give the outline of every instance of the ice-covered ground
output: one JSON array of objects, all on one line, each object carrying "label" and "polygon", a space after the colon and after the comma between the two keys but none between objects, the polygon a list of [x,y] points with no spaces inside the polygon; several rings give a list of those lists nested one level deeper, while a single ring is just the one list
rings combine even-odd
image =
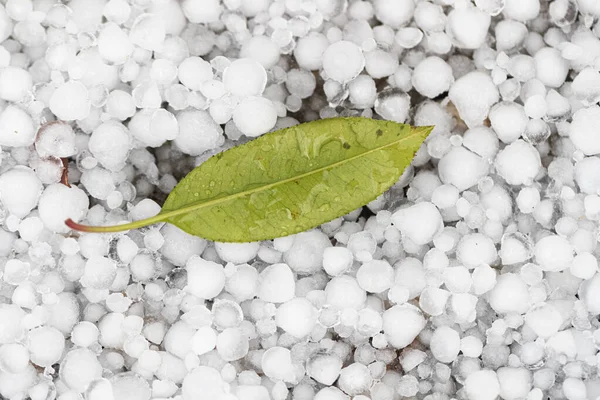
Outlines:
[{"label": "ice-covered ground", "polygon": [[[600,3],[596,0],[222,0],[3,0],[0,6],[0,268],[0,396],[12,400],[150,400],[351,400],[449,399],[488,400],[596,399],[600,394],[600,276],[598,272],[600,204],[600,71]],[[373,117],[436,127],[397,186],[366,207],[309,232],[257,244],[213,244],[167,225],[115,235],[77,234],[62,223],[67,217],[90,224],[112,224],[153,215],[178,180],[208,156],[279,127],[337,115]],[[69,188],[64,183],[63,165],[68,165]]]}]

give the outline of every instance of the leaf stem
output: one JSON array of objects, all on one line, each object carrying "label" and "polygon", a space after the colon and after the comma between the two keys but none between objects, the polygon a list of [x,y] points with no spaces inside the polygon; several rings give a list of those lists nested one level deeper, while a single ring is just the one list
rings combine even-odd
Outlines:
[{"label": "leaf stem", "polygon": [[141,228],[156,223],[163,222],[163,216],[159,214],[157,216],[128,223],[116,225],[106,226],[93,226],[80,224],[70,219],[65,220],[65,224],[70,228],[74,230],[83,232],[92,233],[107,233],[120,232],[135,229]]}]

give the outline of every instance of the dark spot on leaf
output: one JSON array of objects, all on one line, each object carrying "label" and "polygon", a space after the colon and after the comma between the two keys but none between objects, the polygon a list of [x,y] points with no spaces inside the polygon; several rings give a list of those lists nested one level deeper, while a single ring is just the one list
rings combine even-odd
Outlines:
[{"label": "dark spot on leaf", "polygon": [[343,148],[348,149],[351,147],[349,143],[344,143],[343,146]]},{"label": "dark spot on leaf", "polygon": [[383,135],[383,131],[381,129],[377,129],[376,134],[379,138],[381,136]]}]

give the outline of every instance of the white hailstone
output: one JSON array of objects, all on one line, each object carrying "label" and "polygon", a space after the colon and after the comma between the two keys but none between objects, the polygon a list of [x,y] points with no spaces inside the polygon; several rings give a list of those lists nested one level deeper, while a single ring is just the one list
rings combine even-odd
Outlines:
[{"label": "white hailstone", "polygon": [[446,26],[446,34],[452,38],[455,45],[460,48],[471,49],[476,49],[483,45],[487,35],[491,20],[490,15],[476,7],[468,7],[454,8],[448,15]]},{"label": "white hailstone", "polygon": [[348,270],[352,266],[353,260],[353,256],[352,252],[345,247],[327,247],[323,252],[323,269],[331,276],[338,276],[342,274]]},{"label": "white hailstone", "polygon": [[28,113],[15,105],[8,104],[0,114],[0,145],[10,147],[20,147],[32,145],[35,139],[36,131],[34,122]]},{"label": "white hailstone", "polygon": [[442,157],[438,165],[438,171],[441,181],[446,184],[450,184],[457,188],[459,191],[463,191],[477,184],[481,178],[488,174],[489,164],[480,156],[462,147],[454,147]]},{"label": "white hailstone", "polygon": [[365,53],[365,69],[370,76],[376,79],[380,79],[394,74],[399,65],[398,56],[394,53],[387,52],[383,50],[378,49]]},{"label": "white hailstone", "polygon": [[428,314],[432,316],[438,316],[443,314],[445,310],[447,301],[450,296],[450,292],[439,288],[431,287],[427,287],[420,293],[419,300],[419,306],[421,310]]},{"label": "white hailstone", "polygon": [[194,353],[199,356],[203,354],[207,353],[215,349],[217,342],[217,334],[215,330],[209,326],[202,326],[195,332],[191,340],[191,348]]},{"label": "white hailstone", "polygon": [[20,218],[26,217],[38,204],[43,188],[42,183],[33,169],[23,166],[17,166],[8,170],[0,175],[0,202],[8,212]]},{"label": "white hailstone", "polygon": [[[423,32],[419,29],[414,27],[403,27],[398,30],[395,36],[395,42],[399,45],[404,48],[409,49],[416,47],[423,40],[424,36]],[[430,50],[437,52],[437,51],[433,49],[430,43],[428,43]]]},{"label": "white hailstone", "polygon": [[127,119],[131,117],[135,114],[136,109],[134,101],[132,95],[124,91],[120,90],[112,90],[108,95],[105,106],[106,107],[106,111],[110,116],[122,121]]},{"label": "white hailstone", "polygon": [[281,380],[285,382],[289,382],[296,383],[295,368],[292,362],[291,351],[283,347],[275,346],[268,349],[263,353],[261,361],[261,367],[266,376],[274,380]]},{"label": "white hailstone", "polygon": [[[234,394],[236,399],[243,400],[266,400],[271,398],[269,392],[269,391],[266,387],[257,385],[237,385],[231,394]],[[235,368],[232,372],[231,380],[235,380]],[[287,393],[287,387],[283,384],[285,389]],[[221,374],[224,375],[223,370],[222,370]],[[277,382],[283,383],[282,380]],[[276,390],[274,386],[273,391]]]},{"label": "white hailstone", "polygon": [[517,103],[511,102],[501,102],[496,105],[490,110],[489,117],[491,125],[500,140],[505,143],[511,143],[518,139],[525,131],[527,125],[528,119],[523,106]]},{"label": "white hailstone", "polygon": [[388,262],[384,260],[373,260],[363,264],[358,270],[356,277],[359,286],[368,292],[373,293],[380,293],[390,288],[394,282],[394,270]]},{"label": "white hailstone", "polygon": [[190,90],[197,91],[201,89],[203,83],[214,78],[211,64],[199,57],[194,56],[184,59],[178,67],[178,78],[181,83]]},{"label": "white hailstone", "polygon": [[12,304],[0,304],[0,344],[6,344],[15,342],[23,335],[23,329],[22,322],[26,314],[19,306]]},{"label": "white hailstone", "polygon": [[456,253],[458,261],[468,268],[475,268],[483,264],[492,265],[495,261],[497,257],[497,253],[495,245],[491,239],[483,234],[479,233],[472,233],[462,237],[457,247]]},{"label": "white hailstone", "polygon": [[369,108],[373,106],[377,96],[377,89],[374,81],[369,75],[360,75],[353,80],[348,85],[350,101],[358,108]]},{"label": "white hailstone", "polygon": [[25,96],[33,90],[33,82],[31,74],[26,70],[16,67],[8,66],[0,70],[0,98],[8,101],[19,102],[25,99]]},{"label": "white hailstone", "polygon": [[509,51],[522,45],[526,37],[529,32],[525,24],[517,21],[507,19],[499,21],[495,28],[496,48],[499,51]]},{"label": "white hailstone", "polygon": [[87,260],[81,282],[85,287],[97,289],[107,289],[110,287],[117,275],[117,267],[115,261],[105,257],[94,256]]},{"label": "white hailstone", "polygon": [[442,217],[438,209],[432,203],[426,202],[421,202],[410,207],[401,209],[395,212],[392,216],[392,222],[405,236],[418,245],[423,245],[429,243],[437,233],[439,233],[443,227],[443,222]]},{"label": "white hailstone", "polygon": [[472,279],[471,275],[469,271],[466,267],[460,266],[452,267],[443,269],[443,274],[444,284],[446,285],[447,289],[454,293],[464,293],[468,292],[471,288],[472,284]]},{"label": "white hailstone", "polygon": [[566,238],[556,235],[549,235],[539,240],[535,245],[534,251],[536,263],[545,271],[561,271],[570,267],[574,257],[574,248]]},{"label": "white hailstone", "polygon": [[30,330],[28,337],[28,348],[31,361],[35,364],[41,367],[50,367],[61,359],[65,345],[65,339],[62,333],[55,328],[45,326]]},{"label": "white hailstone", "polygon": [[572,377],[567,377],[564,381],[562,385],[562,390],[567,400],[582,400],[588,398],[588,389],[584,380]]},{"label": "white hailstone", "polygon": [[304,337],[311,333],[316,324],[318,316],[318,312],[311,302],[304,298],[293,298],[278,307],[275,317],[276,324],[287,333],[299,339]]},{"label": "white hailstone", "polygon": [[161,16],[152,14],[141,14],[134,21],[129,33],[129,38],[133,44],[143,49],[153,51],[161,50],[166,34],[165,20]]},{"label": "white hailstone", "polygon": [[102,376],[102,367],[95,354],[90,350],[83,348],[75,348],[67,353],[61,362],[59,372],[61,380],[68,388],[78,393],[84,392],[92,382]]},{"label": "white hailstone", "polygon": [[322,67],[323,59],[323,55],[325,51],[329,46],[329,42],[325,36],[321,33],[315,32],[311,32],[307,35],[299,38],[296,43],[296,46],[293,53],[297,63],[301,68],[309,70],[318,70]]},{"label": "white hailstone", "polygon": [[61,233],[65,233],[70,230],[65,224],[65,220],[69,218],[76,222],[81,221],[87,212],[89,205],[89,200],[84,191],[73,185],[70,187],[58,183],[47,186],[39,199],[38,207],[39,215],[46,228],[54,232]]},{"label": "white hailstone", "polygon": [[582,193],[591,194],[596,194],[600,192],[600,158],[596,157],[586,157],[579,161],[575,166],[575,180]]},{"label": "white hailstone", "polygon": [[177,120],[179,127],[179,133],[174,140],[175,145],[183,152],[190,155],[199,155],[207,151],[221,146],[224,142],[223,130],[212,118],[208,112],[203,110],[188,110],[177,113]]},{"label": "white hailstone", "polygon": [[112,389],[112,395],[114,400],[150,400],[152,393],[149,385],[146,379],[134,372],[124,372],[112,376],[109,381]]},{"label": "white hailstone", "polygon": [[489,302],[494,311],[500,314],[517,313],[522,314],[528,311],[531,304],[531,300],[527,285],[519,275],[511,273],[506,273],[501,275],[497,279],[496,284],[489,293]]},{"label": "white hailstone", "polygon": [[460,351],[467,357],[478,357],[482,354],[483,345],[482,340],[474,336],[466,336],[461,339]]},{"label": "white hailstone", "polygon": [[460,350],[461,341],[460,336],[457,331],[447,326],[439,326],[433,333],[430,340],[430,348],[433,356],[439,361],[443,363],[451,363],[456,359]]},{"label": "white hailstone", "polygon": [[234,273],[230,276],[228,276],[225,288],[228,293],[229,293],[239,302],[253,298],[256,294],[258,278],[259,275],[255,268],[248,265],[242,265],[237,267]]},{"label": "white hailstone", "polygon": [[600,154],[600,133],[596,130],[597,125],[600,121],[600,107],[595,105],[588,108],[582,108],[575,112],[573,116],[572,122],[569,128],[569,136],[575,147],[586,155]]},{"label": "white hailstone", "polygon": [[230,262],[236,264],[242,264],[252,260],[256,257],[260,246],[260,242],[244,243],[222,243],[216,242],[215,245],[216,252],[223,261]]},{"label": "white hailstone", "polygon": [[49,110],[60,119],[66,121],[86,119],[90,113],[91,104],[87,88],[83,83],[76,81],[69,81],[59,86],[52,94],[49,101]]},{"label": "white hailstone", "polygon": [[383,331],[389,344],[396,348],[403,348],[409,345],[417,336],[425,326],[426,322],[419,309],[408,304],[396,305],[390,308],[383,313]]},{"label": "white hailstone", "polygon": [[237,106],[233,112],[233,121],[240,132],[249,137],[257,137],[267,132],[273,128],[277,120],[277,111],[272,101],[263,97],[249,96],[243,99]]},{"label": "white hailstone", "polygon": [[368,391],[373,386],[373,380],[369,368],[365,365],[358,362],[354,362],[341,370],[337,385],[348,395],[355,396]]},{"label": "white hailstone", "polygon": [[0,367],[4,373],[14,374],[24,372],[29,365],[30,357],[27,347],[20,344],[5,344],[0,347]]},{"label": "white hailstone", "polygon": [[513,233],[503,234],[501,242],[501,249],[499,253],[503,265],[511,265],[523,262],[529,259],[533,256],[533,245],[528,237],[518,232]]},{"label": "white hailstone", "polygon": [[540,11],[540,0],[506,0],[503,11],[504,16],[507,18],[525,22],[526,21],[534,19],[537,17]]},{"label": "white hailstone", "polygon": [[495,400],[498,396],[500,392],[500,385],[496,373],[491,370],[484,369],[472,372],[467,377],[464,383],[465,392],[468,400]]},{"label": "white hailstone", "polygon": [[39,131],[35,145],[36,150],[39,156],[43,158],[50,157],[69,157],[75,155],[77,150],[75,145],[76,137],[70,125],[65,123],[57,122],[44,125]]},{"label": "white hailstone", "polygon": [[540,195],[539,191],[535,188],[531,187],[523,187],[520,191],[517,197],[516,202],[519,209],[523,213],[529,213],[533,212],[535,208],[540,202]]},{"label": "white hailstone", "polygon": [[538,151],[531,144],[519,139],[507,146],[498,153],[495,162],[496,171],[506,182],[512,185],[529,185],[538,174],[541,168],[541,160]]},{"label": "white hailstone", "polygon": [[559,51],[550,47],[544,47],[535,53],[534,57],[536,72],[536,78],[548,87],[554,88],[558,88],[565,82],[569,69],[569,64],[561,55]]},{"label": "white hailstone", "polygon": [[497,377],[500,387],[500,395],[502,399],[511,400],[515,400],[527,398],[532,386],[533,379],[532,378],[532,373],[527,369],[522,367],[518,368],[508,367],[503,367],[496,370]]},{"label": "white hailstone", "polygon": [[236,96],[242,97],[247,96],[258,96],[262,94],[266,86],[267,80],[267,75],[265,69],[261,64],[254,60],[249,58],[242,58],[232,62],[223,72],[223,83],[227,91]]},{"label": "white hailstone", "polygon": [[332,278],[327,284],[325,290],[327,304],[328,304],[341,310],[348,308],[353,308],[359,310],[363,307],[367,297],[365,290],[361,288],[355,278],[347,275],[342,275]]},{"label": "white hailstone", "polygon": [[120,28],[115,22],[108,22],[98,34],[97,42],[100,55],[111,64],[116,65],[122,65],[129,59],[133,52],[134,47],[127,33]]},{"label": "white hailstone", "polygon": [[426,277],[422,262],[415,258],[407,257],[409,258],[402,259],[399,263],[395,265],[396,275],[395,281],[397,285],[401,285],[409,290],[409,299],[412,299],[420,295],[420,294],[426,285]]},{"label": "white hailstone", "polygon": [[457,79],[451,87],[448,94],[449,98],[456,107],[461,117],[465,122],[468,127],[474,127],[482,124],[487,116],[491,106],[495,104],[499,99],[499,92],[488,74],[478,71],[474,71],[468,73]]},{"label": "white hailstone", "polygon": [[443,185],[439,186],[432,192],[431,201],[434,205],[440,209],[445,209],[451,207],[455,205],[459,197],[459,192],[457,188],[452,185],[448,184]]},{"label": "white hailstone", "polygon": [[581,285],[578,292],[579,297],[585,305],[588,312],[592,315],[600,315],[600,300],[597,294],[600,289],[600,274],[596,273],[593,277],[589,279],[584,281]]},{"label": "white hailstone", "polygon": [[268,265],[259,275],[258,280],[257,295],[261,300],[272,303],[283,303],[294,298],[296,285],[293,272],[287,264],[283,263],[277,263],[279,264]]},{"label": "white hailstone", "polygon": [[419,93],[429,98],[434,98],[449,90],[454,80],[452,69],[443,59],[435,56],[431,56],[423,60],[414,68],[412,76],[412,85]]},{"label": "white hailstone", "polygon": [[375,0],[373,4],[375,15],[380,22],[393,28],[398,28],[408,23],[412,18],[415,8],[414,2],[405,2],[399,3],[392,0]]},{"label": "white hailstone", "polygon": [[410,106],[410,96],[398,89],[388,88],[379,93],[374,105],[376,113],[383,117],[385,119],[400,123],[405,122],[408,117]]},{"label": "white hailstone", "polygon": [[303,99],[310,97],[313,93],[316,87],[316,79],[312,73],[307,70],[301,69],[292,69],[287,73],[287,77],[285,85],[291,95],[297,96],[298,98]]},{"label": "white hailstone", "polygon": [[247,336],[240,328],[228,328],[224,330],[217,336],[216,349],[220,357],[225,361],[234,361],[245,357],[249,349],[249,341]]},{"label": "white hailstone", "polygon": [[598,262],[595,256],[588,252],[583,252],[576,255],[570,267],[570,271],[572,275],[578,278],[583,279],[589,279],[594,276],[598,269]]},{"label": "white hailstone", "polygon": [[464,147],[486,160],[492,160],[499,149],[499,143],[497,135],[492,129],[484,126],[477,127],[467,130],[464,134],[462,143]]},{"label": "white hailstone", "polygon": [[211,299],[217,296],[223,290],[226,279],[223,266],[214,262],[205,260],[199,257],[194,255],[186,262],[187,278],[187,285],[186,290],[190,293],[202,299]]},{"label": "white hailstone", "polygon": [[349,396],[335,386],[331,386],[329,387],[325,387],[315,394],[313,398],[315,400],[350,400]]},{"label": "white hailstone", "polygon": [[82,347],[88,347],[97,342],[99,335],[99,331],[96,325],[87,321],[83,321],[76,324],[71,333],[71,341],[76,345]]},{"label": "white hailstone", "polygon": [[297,273],[305,275],[315,273],[322,267],[324,251],[332,245],[329,239],[323,232],[316,230],[305,232],[293,236],[293,241],[289,247],[284,252],[284,259],[291,269]]},{"label": "white hailstone", "polygon": [[171,326],[166,333],[162,343],[166,351],[182,359],[186,357],[186,355],[190,353],[192,344],[192,339],[196,331],[193,327],[189,325],[185,322],[180,320]]},{"label": "white hailstone", "polygon": [[116,188],[113,182],[112,177],[110,172],[100,167],[86,170],[82,173],[80,180],[81,184],[85,187],[89,194],[93,197],[100,200],[106,200],[108,197]]},{"label": "white hailstone", "polygon": [[[183,400],[194,400],[205,396],[211,399],[224,399],[229,392],[228,385],[224,382],[220,373],[214,368],[206,366],[198,366],[184,376],[181,388],[181,392]],[[199,8],[203,8],[203,5],[195,2],[187,2],[190,3],[195,3]]]},{"label": "white hailstone", "polygon": [[525,323],[530,328],[541,338],[549,338],[558,332],[563,322],[563,317],[557,308],[550,304],[546,303],[541,303],[529,310],[525,316]]},{"label": "white hailstone", "polygon": [[113,121],[108,121],[98,126],[93,132],[88,142],[88,147],[93,156],[104,167],[111,171],[119,171],[125,166],[128,154],[131,147],[130,138],[126,127],[120,123]]},{"label": "white hailstone", "polygon": [[353,254],[356,259],[361,262],[366,262],[372,260],[374,254],[377,248],[377,242],[372,233],[368,231],[362,231],[351,234],[347,241],[347,247]]},{"label": "white hailstone", "polygon": [[177,266],[183,266],[192,256],[201,254],[207,246],[206,240],[196,236],[191,235],[187,233],[175,226],[170,224],[166,224],[161,228],[160,232],[164,238],[164,243],[160,250],[163,257],[170,262]]},{"label": "white hailstone", "polygon": [[181,6],[183,12],[188,20],[193,23],[211,23],[219,21],[219,18],[223,10],[220,0],[207,0],[200,3],[194,0],[183,0]]},{"label": "white hailstone", "polygon": [[265,69],[269,69],[276,65],[280,58],[280,51],[279,46],[266,36],[262,35],[254,36],[244,42],[240,50],[240,56],[243,58],[250,58],[255,60],[261,64]]},{"label": "white hailstone", "polygon": [[434,31],[438,32],[444,30],[446,20],[446,16],[441,5],[425,2],[419,2],[416,6],[414,17],[415,22],[418,27],[427,32]]},{"label": "white hailstone", "polygon": [[350,81],[358,76],[365,66],[365,59],[362,50],[355,44],[349,41],[342,40],[329,45],[322,56],[323,69],[327,77],[343,84]]},{"label": "white hailstone", "polygon": [[342,368],[343,362],[337,354],[316,354],[309,359],[306,364],[306,372],[309,377],[322,384],[327,385],[332,385],[338,378]]}]

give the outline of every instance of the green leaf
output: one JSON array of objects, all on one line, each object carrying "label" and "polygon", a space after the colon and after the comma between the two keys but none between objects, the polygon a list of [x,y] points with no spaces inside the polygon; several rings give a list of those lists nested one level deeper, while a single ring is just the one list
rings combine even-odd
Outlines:
[{"label": "green leaf", "polygon": [[103,232],[130,229],[159,222],[169,222],[191,234],[222,242],[246,242],[270,239],[305,231],[343,215],[373,200],[395,183],[412,160],[416,152],[432,129],[364,118],[332,118],[301,124],[264,135],[257,139],[213,156],[188,174],[171,192],[158,215],[148,219],[114,227],[84,227],[86,231]]}]

